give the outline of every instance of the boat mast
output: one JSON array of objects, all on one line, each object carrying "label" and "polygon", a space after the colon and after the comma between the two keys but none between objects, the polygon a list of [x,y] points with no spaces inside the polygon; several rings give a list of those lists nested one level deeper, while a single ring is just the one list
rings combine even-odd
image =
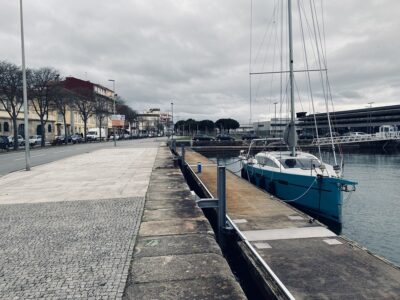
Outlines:
[{"label": "boat mast", "polygon": [[289,127],[290,132],[289,133],[289,139],[293,139],[291,147],[291,155],[294,156],[296,155],[296,145],[297,141],[296,137],[295,116],[294,92],[294,83],[293,60],[293,48],[292,25],[292,17],[291,0],[288,0],[288,20],[289,42],[289,55],[290,77],[290,95],[291,113],[291,117]]}]

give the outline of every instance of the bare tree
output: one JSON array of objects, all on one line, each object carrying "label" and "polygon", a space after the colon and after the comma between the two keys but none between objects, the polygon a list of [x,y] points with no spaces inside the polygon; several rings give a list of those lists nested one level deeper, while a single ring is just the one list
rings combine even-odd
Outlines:
[{"label": "bare tree", "polygon": [[94,114],[95,114],[98,121],[99,127],[99,136],[101,142],[102,140],[102,132],[101,128],[104,121],[112,112],[112,104],[113,106],[111,99],[107,97],[99,95],[95,95],[95,101]]},{"label": "bare tree", "polygon": [[54,100],[57,96],[57,93],[56,93],[59,81],[59,74],[56,70],[47,67],[34,70],[32,70],[27,78],[29,82],[28,86],[29,88],[30,99],[33,106],[40,120],[42,140],[41,141],[41,146],[44,147],[45,145],[46,133],[45,126],[48,121],[49,113],[49,109],[54,105]]},{"label": "bare tree", "polygon": [[56,110],[62,115],[63,119],[64,128],[65,144],[68,144],[68,139],[67,124],[66,119],[68,111],[74,107],[74,102],[75,96],[73,92],[64,88],[63,85],[59,84],[54,91],[56,95],[54,99],[53,105]]},{"label": "bare tree", "polygon": [[125,121],[129,123],[132,126],[133,123],[137,121],[138,117],[138,115],[137,111],[133,110],[130,106],[125,103],[125,100],[120,97],[117,97],[116,104],[116,110],[117,114],[125,115]]},{"label": "bare tree", "polygon": [[84,124],[84,139],[86,143],[87,141],[87,125],[89,118],[93,116],[95,114],[96,104],[95,97],[93,89],[83,88],[75,88],[74,90],[73,88],[74,96],[74,104],[76,109],[77,107],[78,112],[81,117]]},{"label": "bare tree", "polygon": [[[13,145],[14,149],[18,149],[18,136],[17,119],[23,105],[22,88],[22,72],[19,67],[14,64],[3,61],[0,61],[0,100],[5,109],[10,116],[13,124],[13,131],[14,141]],[[30,137],[25,137],[26,140]]]}]

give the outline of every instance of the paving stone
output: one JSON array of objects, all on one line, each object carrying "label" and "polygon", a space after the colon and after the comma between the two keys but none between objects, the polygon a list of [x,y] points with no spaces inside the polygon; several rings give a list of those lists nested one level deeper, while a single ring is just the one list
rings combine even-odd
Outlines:
[{"label": "paving stone", "polygon": [[73,299],[114,295],[120,290],[124,288],[134,244],[144,204],[144,197],[131,198],[42,203],[30,204],[0,205],[0,299],[9,299],[18,297],[22,299],[46,297],[52,297],[60,299]]},{"label": "paving stone", "polygon": [[126,291],[126,298],[131,299],[139,299],[143,300],[158,299],[171,300],[186,299],[190,300],[194,299],[198,300],[221,299],[237,300],[242,299],[246,299],[236,282],[232,277],[228,277],[216,276],[217,277],[205,278],[198,278],[194,280],[160,282],[140,283],[128,287]]},{"label": "paving stone", "polygon": [[207,220],[203,219],[202,220],[182,219],[173,219],[171,220],[142,222],[139,233],[142,236],[150,236],[169,235],[178,234],[201,233],[206,233],[212,231],[211,227]]},{"label": "paving stone", "polygon": [[224,258],[220,255],[212,253],[202,253],[200,254],[178,255],[150,257],[142,257],[134,260],[131,267],[132,276],[130,280],[135,283],[141,283],[157,281],[165,281],[188,280],[199,278],[218,276],[224,276],[231,273],[228,265]]},{"label": "paving stone", "polygon": [[179,255],[203,253],[213,253],[221,255],[221,251],[218,245],[216,244],[214,236],[201,234],[192,234],[188,235],[175,235],[167,236],[145,237],[138,237],[134,253],[135,258],[144,257]]},{"label": "paving stone", "polygon": [[144,222],[151,221],[157,221],[176,219],[204,219],[204,215],[201,209],[190,206],[180,206],[176,205],[169,208],[164,209],[152,210],[145,210],[142,221]]}]

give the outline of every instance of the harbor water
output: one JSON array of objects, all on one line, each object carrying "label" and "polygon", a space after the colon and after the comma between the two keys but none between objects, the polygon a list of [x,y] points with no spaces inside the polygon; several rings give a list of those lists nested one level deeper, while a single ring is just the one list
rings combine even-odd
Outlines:
[{"label": "harbor water", "polygon": [[[343,224],[342,235],[354,241],[378,255],[387,259],[397,265],[400,265],[400,153],[349,153],[344,155],[345,168],[344,169],[344,177],[358,182],[357,188],[356,192],[344,194],[343,215]],[[240,177],[240,164],[236,157],[218,156],[220,165],[225,165],[230,170]],[[210,158],[216,162],[217,157],[215,156]],[[325,157],[329,161],[333,157]]]}]

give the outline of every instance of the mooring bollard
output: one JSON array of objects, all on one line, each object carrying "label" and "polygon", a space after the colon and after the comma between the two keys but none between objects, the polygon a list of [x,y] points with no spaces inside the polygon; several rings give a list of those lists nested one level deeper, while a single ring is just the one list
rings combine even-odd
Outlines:
[{"label": "mooring bollard", "polygon": [[218,166],[217,180],[218,208],[218,237],[220,241],[222,243],[223,231],[226,225],[226,171],[224,166]]},{"label": "mooring bollard", "polygon": [[197,165],[197,173],[201,173],[202,171],[202,166],[201,162],[198,162]]}]

